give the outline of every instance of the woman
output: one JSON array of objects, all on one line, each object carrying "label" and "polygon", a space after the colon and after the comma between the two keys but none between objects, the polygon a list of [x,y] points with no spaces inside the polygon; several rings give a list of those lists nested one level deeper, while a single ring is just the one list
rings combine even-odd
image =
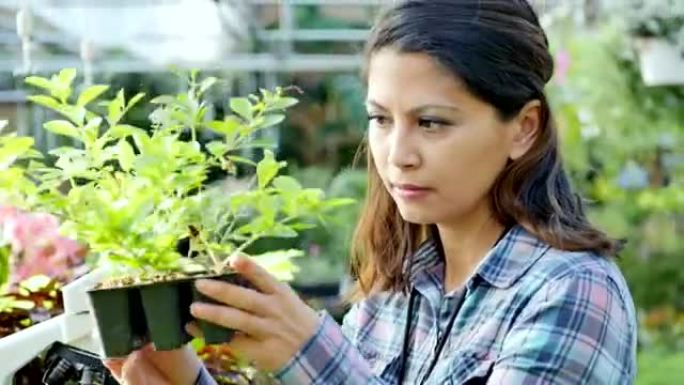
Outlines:
[{"label": "woman", "polygon": [[[318,314],[301,302],[291,290],[246,259],[236,259],[232,266],[253,282],[262,293],[217,282],[199,281],[199,290],[227,305],[194,304],[191,311],[197,317],[242,331],[230,345],[265,370],[271,370],[283,384],[631,384],[635,377],[636,314],[625,281],[611,259],[620,245],[590,225],[561,165],[555,128],[543,89],[554,71],[547,40],[534,12],[524,0],[417,0],[399,3],[378,21],[367,44],[365,76],[367,83],[369,192],[355,238],[356,299],[341,328],[325,313]],[[128,385],[212,383],[188,349],[175,352],[137,352],[126,360],[107,363]]]}]

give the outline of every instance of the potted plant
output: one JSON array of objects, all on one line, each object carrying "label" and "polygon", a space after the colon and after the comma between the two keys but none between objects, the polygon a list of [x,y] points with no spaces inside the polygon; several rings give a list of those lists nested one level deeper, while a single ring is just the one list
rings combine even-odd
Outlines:
[{"label": "potted plant", "polygon": [[[229,257],[239,253],[248,254],[250,245],[264,237],[295,237],[298,231],[312,227],[336,207],[350,203],[348,199],[325,199],[322,190],[302,187],[296,179],[278,174],[286,163],[276,160],[269,143],[255,139],[259,134],[284,120],[283,111],[298,102],[283,89],[261,90],[259,94],[229,99],[230,113],[221,119],[209,118],[210,106],[205,100],[207,91],[220,82],[212,76],[201,80],[194,70],[188,77],[188,90],[175,95],[163,95],[151,99],[150,130],[124,124],[124,115],[144,99],[143,93],[126,98],[122,89],[110,100],[98,101],[108,90],[108,85],[92,85],[75,95],[73,84],[77,71],[66,68],[49,78],[30,76],[25,81],[43,92],[28,99],[52,110],[64,118],[44,122],[45,130],[71,138],[74,144],[49,151],[54,160],[33,150],[31,138],[7,136],[0,139],[0,198],[21,207],[36,208],[61,218],[64,233],[89,247],[91,264],[109,271],[109,277],[89,291],[105,357],[123,356],[151,341],[160,350],[177,348],[191,339],[183,327],[190,319],[189,304],[198,297],[192,281],[202,276],[248,285],[228,267]],[[280,279],[290,279],[296,268],[291,259],[301,254],[300,250],[274,250],[252,257]],[[227,191],[207,185],[207,174],[217,168],[235,177],[243,167],[253,167],[255,171],[246,190]],[[207,344],[229,341],[232,331],[201,322]],[[257,148],[263,154],[255,161],[242,155]],[[186,255],[180,255],[178,244],[184,239],[188,245]]]},{"label": "potted plant", "polygon": [[[30,356],[40,351],[45,341],[45,329],[33,329],[35,325],[51,320],[64,313],[63,287],[86,272],[83,260],[86,249],[72,240],[59,235],[59,225],[55,217],[47,214],[26,212],[10,206],[0,206],[0,355],[11,355],[12,359],[0,362],[0,383],[12,375],[15,381],[32,383],[40,380],[40,374],[44,369],[41,365],[41,360]],[[23,340],[14,338],[18,332],[24,335]]]},{"label": "potted plant", "polygon": [[630,32],[636,39],[636,47],[639,54],[639,59],[643,80],[648,85],[669,85],[684,84],[684,4],[677,0],[644,0],[632,4],[629,10],[628,24]]}]

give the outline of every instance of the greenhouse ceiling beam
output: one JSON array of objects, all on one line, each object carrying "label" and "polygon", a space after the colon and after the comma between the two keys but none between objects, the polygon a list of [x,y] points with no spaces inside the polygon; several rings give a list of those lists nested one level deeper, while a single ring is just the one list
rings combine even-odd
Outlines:
[{"label": "greenhouse ceiling beam", "polygon": [[320,29],[300,29],[291,31],[288,35],[284,34],[279,30],[266,30],[257,32],[257,38],[261,40],[272,41],[279,41],[290,40],[304,42],[332,41],[341,42],[348,42],[365,41],[370,33],[368,29],[332,29],[328,30]]},{"label": "greenhouse ceiling beam", "polygon": [[[219,62],[203,63],[197,63],[189,62],[172,64],[176,68],[205,70],[221,70],[251,72],[319,72],[352,71],[359,70],[362,58],[358,55],[334,54],[295,54],[288,57],[282,57],[266,54],[242,54],[229,56]],[[92,70],[97,73],[162,72],[169,70],[170,65],[153,63],[137,59],[105,59],[92,63]],[[63,68],[71,67],[79,69],[83,69],[83,62],[75,57],[55,57],[36,59],[32,67],[32,73],[49,73],[58,71]],[[18,68],[22,68],[19,60],[0,60],[0,71],[7,72],[14,72]]]},{"label": "greenhouse ceiling beam", "polygon": [[250,0],[250,5],[276,5],[281,4],[285,1],[289,2],[290,5],[326,5],[335,6],[358,5],[362,5],[373,6],[378,5],[391,4],[395,2],[395,0]]}]

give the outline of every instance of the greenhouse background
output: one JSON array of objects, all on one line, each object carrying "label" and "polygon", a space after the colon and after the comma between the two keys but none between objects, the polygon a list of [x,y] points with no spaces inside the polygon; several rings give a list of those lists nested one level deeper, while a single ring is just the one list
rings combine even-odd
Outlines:
[{"label": "greenhouse background", "polygon": [[[287,173],[300,179],[306,187],[319,187],[332,197],[353,197],[360,203],[365,195],[365,172],[362,164],[352,167],[366,128],[363,84],[359,75],[362,45],[378,12],[393,1],[359,0],[0,0],[0,119],[9,121],[2,132],[33,136],[39,149],[46,151],[61,146],[67,139],[44,131],[41,123],[53,116],[47,109],[28,102],[27,96],[35,91],[22,80],[29,75],[49,76],[65,68],[77,68],[80,87],[96,84],[111,84],[110,94],[123,87],[130,96],[143,91],[147,97],[183,91],[187,85],[184,77],[191,69],[222,80],[211,92],[210,114],[222,115],[230,97],[255,93],[258,89],[295,86],[300,103],[289,112],[286,120],[265,139],[272,141],[278,157],[288,162]],[[673,0],[531,0],[549,37],[557,69],[547,88],[562,138],[562,149],[575,186],[588,200],[590,217],[611,235],[629,240],[618,261],[634,295],[640,318],[638,385],[684,383],[684,184],[684,2]],[[339,318],[345,310],[339,296],[348,283],[349,242],[360,204],[339,212],[324,227],[304,232],[295,239],[259,241],[254,250],[297,246],[307,252],[297,263],[301,269],[293,284],[317,307],[326,307]],[[0,338],[10,334],[9,324],[19,319],[0,299]],[[148,105],[130,110],[126,123],[147,128]],[[34,384],[41,364],[37,358],[18,373],[24,384]],[[83,271],[79,265],[51,277],[65,283]],[[48,272],[27,265],[22,279]],[[218,175],[215,182],[229,185],[233,181]],[[0,355],[5,355],[1,338]]]}]

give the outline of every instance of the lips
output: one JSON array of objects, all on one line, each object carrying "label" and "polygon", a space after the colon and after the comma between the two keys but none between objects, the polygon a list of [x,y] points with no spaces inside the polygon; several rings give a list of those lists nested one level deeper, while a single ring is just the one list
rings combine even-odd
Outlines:
[{"label": "lips", "polygon": [[415,199],[424,197],[432,191],[432,189],[427,187],[418,185],[410,184],[392,184],[393,189],[400,197],[408,199]]}]

